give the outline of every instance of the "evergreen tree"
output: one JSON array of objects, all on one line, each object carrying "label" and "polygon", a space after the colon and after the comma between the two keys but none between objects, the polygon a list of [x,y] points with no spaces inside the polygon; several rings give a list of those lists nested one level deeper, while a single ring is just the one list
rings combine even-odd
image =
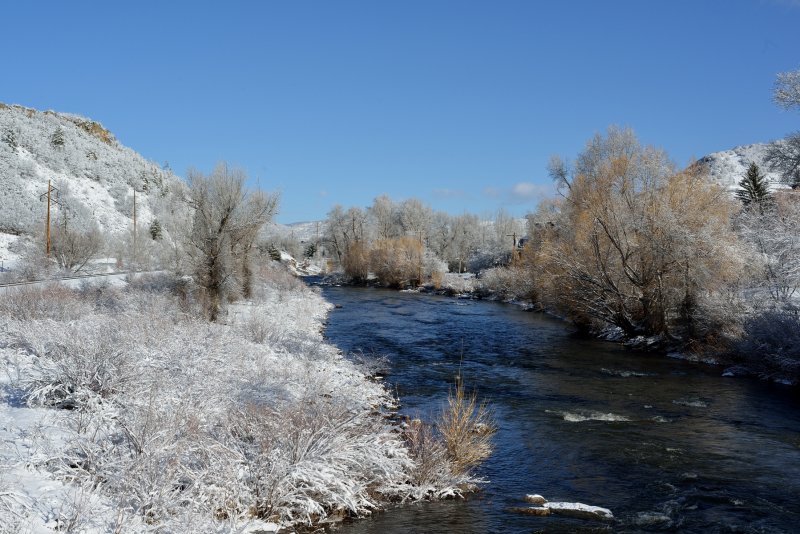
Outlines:
[{"label": "evergreen tree", "polygon": [[268,248],[268,253],[270,257],[273,261],[280,261],[281,259],[281,254],[280,252],[274,244],[270,244]]},{"label": "evergreen tree", "polygon": [[764,174],[760,170],[756,163],[751,162],[746,174],[739,183],[740,188],[735,195],[747,208],[752,204],[758,205],[760,212],[770,203],[770,195]]},{"label": "evergreen tree", "polygon": [[59,125],[51,136],[51,145],[55,148],[62,148],[65,143],[65,135],[63,129]]},{"label": "evergreen tree", "polygon": [[312,243],[308,245],[309,246],[305,249],[304,256],[307,258],[313,258],[317,251],[317,247],[315,243]]},{"label": "evergreen tree", "polygon": [[157,219],[153,219],[149,229],[149,232],[153,240],[157,240],[161,239],[162,235],[162,228],[160,223]]}]

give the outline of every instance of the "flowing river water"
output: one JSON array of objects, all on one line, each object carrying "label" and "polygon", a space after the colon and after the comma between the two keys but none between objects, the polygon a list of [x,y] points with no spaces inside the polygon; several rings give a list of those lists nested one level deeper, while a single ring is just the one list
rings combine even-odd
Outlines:
[{"label": "flowing river water", "polygon": [[[746,379],[722,377],[720,368],[626,350],[617,345],[575,336],[564,322],[506,304],[362,288],[324,287],[324,297],[342,308],[331,311],[325,336],[344,351],[386,356],[386,382],[399,396],[403,413],[431,419],[440,410],[460,365],[466,385],[492,406],[499,429],[494,440],[496,451],[478,473],[490,481],[481,491],[465,499],[404,505],[335,528],[339,533],[642,532],[800,532],[800,395],[793,388]],[[539,493],[552,501],[578,502],[610,508],[618,520],[610,524],[560,517],[537,517],[513,513],[527,493]]]}]

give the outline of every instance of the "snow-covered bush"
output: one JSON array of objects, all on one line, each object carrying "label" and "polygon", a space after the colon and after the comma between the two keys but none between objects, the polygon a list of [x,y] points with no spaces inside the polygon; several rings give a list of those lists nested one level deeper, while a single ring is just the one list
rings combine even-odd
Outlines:
[{"label": "snow-covered bush", "polygon": [[445,273],[442,278],[441,288],[455,295],[470,293],[476,289],[476,279],[474,275],[470,273],[458,274],[460,273]]},{"label": "snow-covered bush", "polygon": [[232,433],[238,440],[233,446],[251,461],[245,481],[253,495],[257,496],[254,506],[258,517],[276,519],[290,523],[297,522],[310,523],[333,512],[359,516],[378,507],[379,502],[403,495],[405,487],[405,472],[411,463],[397,434],[379,420],[360,410],[331,399],[321,398],[313,391],[309,397],[301,397],[276,406],[248,405],[231,420],[237,421]]},{"label": "snow-covered bush", "polygon": [[[414,464],[409,473],[410,481],[416,489],[415,498],[423,498],[434,495],[443,497],[448,492],[458,492],[463,481],[453,473],[445,445],[437,433],[434,425],[418,419],[411,419],[402,432]],[[444,490],[444,494],[436,494]]]},{"label": "snow-covered bush", "polygon": [[25,286],[5,291],[0,302],[0,316],[19,321],[27,321],[48,319],[65,322],[77,319],[91,311],[91,305],[74,292],[60,285],[55,284],[47,286]]},{"label": "snow-covered bush", "polygon": [[522,268],[510,267],[498,267],[490,269],[481,272],[479,279],[480,288],[479,291],[484,294],[494,296],[506,300],[534,300],[536,295],[536,287],[532,273],[528,270]]},{"label": "snow-covered bush", "polygon": [[124,389],[131,376],[130,354],[126,354],[116,325],[107,326],[76,321],[65,324],[49,323],[44,321],[38,324],[43,331],[30,346],[33,357],[31,369],[18,385],[25,393],[27,400],[31,405],[50,406],[67,409],[82,409],[99,399],[107,399]]},{"label": "snow-covered bush", "polygon": [[[470,475],[451,471],[450,459],[427,476],[415,475],[421,456],[411,455],[400,430],[385,417],[393,400],[382,386],[366,378],[359,368],[322,341],[320,330],[328,306],[312,289],[287,287],[281,276],[269,271],[278,283],[264,282],[256,301],[232,306],[224,323],[208,323],[178,296],[181,283],[161,276],[135,278],[125,290],[108,287],[86,287],[78,291],[50,288],[0,300],[0,355],[11,380],[2,384],[16,398],[27,401],[36,414],[50,413],[53,439],[31,438],[40,454],[25,459],[35,471],[83,489],[104,503],[100,512],[65,513],[66,521],[111,525],[122,516],[131,532],[226,532],[255,518],[288,524],[317,523],[332,515],[364,515],[389,501],[457,495],[474,482]],[[261,317],[268,329],[261,344],[240,335],[247,317]],[[0,525],[10,517],[0,500]]]}]

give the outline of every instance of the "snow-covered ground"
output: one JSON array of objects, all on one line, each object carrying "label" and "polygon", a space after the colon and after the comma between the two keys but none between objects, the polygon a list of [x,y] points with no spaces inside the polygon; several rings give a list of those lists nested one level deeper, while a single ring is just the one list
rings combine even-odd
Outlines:
[{"label": "snow-covered ground", "polygon": [[192,297],[176,298],[175,279],[141,277],[120,288],[119,283],[76,289],[55,285],[6,293],[0,301],[0,521],[0,533],[111,532],[255,532],[350,515],[365,515],[389,501],[458,495],[474,481],[467,475],[452,475],[444,462],[434,478],[420,476],[402,430],[386,418],[395,401],[381,384],[370,379],[334,347],[323,342],[321,330],[331,304],[276,265],[260,274],[262,282],[253,301],[231,305],[219,324],[204,321]]},{"label": "snow-covered ground", "polygon": [[13,244],[18,241],[19,236],[0,232],[0,269],[4,270],[13,268],[13,266],[19,259],[19,255],[9,249],[13,248]]}]

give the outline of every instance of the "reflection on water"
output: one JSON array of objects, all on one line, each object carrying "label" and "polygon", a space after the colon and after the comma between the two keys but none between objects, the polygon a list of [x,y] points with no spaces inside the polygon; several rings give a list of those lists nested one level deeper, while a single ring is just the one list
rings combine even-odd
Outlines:
[{"label": "reflection on water", "polygon": [[[356,288],[325,288],[325,297],[343,307],[332,312],[325,335],[342,349],[388,356],[387,383],[398,392],[405,413],[427,415],[439,409],[460,364],[466,382],[493,406],[498,424],[495,455],[482,467],[481,474],[492,482],[481,492],[464,500],[403,506],[336,528],[341,533],[617,532],[662,531],[699,532],[796,532],[800,521],[800,404],[797,392],[787,387],[719,376],[721,369],[623,350],[616,345],[574,337],[564,323],[508,305]],[[516,515],[508,511],[527,493],[539,493],[551,500],[579,501],[612,509],[619,521],[610,526],[573,519]]]}]

